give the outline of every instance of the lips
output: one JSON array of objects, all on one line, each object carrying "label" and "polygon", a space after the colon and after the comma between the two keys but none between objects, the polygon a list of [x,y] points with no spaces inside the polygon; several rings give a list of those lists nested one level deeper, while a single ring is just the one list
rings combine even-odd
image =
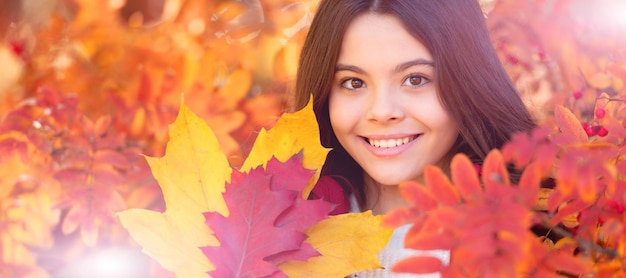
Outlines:
[{"label": "lips", "polygon": [[374,155],[381,158],[388,158],[397,156],[403,153],[414,145],[423,134],[419,134],[407,135],[406,134],[390,135],[386,135],[362,137],[363,141],[362,141],[366,148]]},{"label": "lips", "polygon": [[372,146],[379,148],[392,148],[400,146],[408,143],[412,141],[418,137],[418,136],[414,135],[412,136],[407,136],[399,138],[383,139],[377,139],[365,138],[368,143]]}]

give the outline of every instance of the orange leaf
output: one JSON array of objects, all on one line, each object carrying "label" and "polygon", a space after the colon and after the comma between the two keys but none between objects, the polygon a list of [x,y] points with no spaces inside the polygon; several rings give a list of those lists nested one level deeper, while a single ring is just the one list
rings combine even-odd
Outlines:
[{"label": "orange leaf", "polygon": [[417,256],[401,260],[392,267],[392,272],[397,272],[421,274],[425,274],[439,272],[441,271],[443,266],[441,260],[437,258],[428,256]]},{"label": "orange leaf", "polygon": [[518,186],[524,193],[525,196],[524,203],[530,206],[534,206],[538,200],[537,199],[537,195],[539,191],[541,184],[541,176],[539,172],[537,164],[533,163],[527,167],[521,176]]},{"label": "orange leaf", "polygon": [[563,272],[575,275],[579,275],[588,274],[593,270],[593,265],[592,261],[588,260],[584,260],[581,258],[575,257],[571,254],[566,252],[560,251],[555,251],[550,253],[547,259],[544,261],[546,265],[555,270],[563,271]]},{"label": "orange leaf", "polygon": [[128,160],[123,154],[115,150],[107,149],[100,149],[95,152],[93,159],[95,164],[103,164],[110,165],[116,168],[121,169],[126,169],[130,167]]},{"label": "orange leaf", "polygon": [[540,172],[539,173],[540,176],[548,176],[552,174],[555,163],[555,161],[557,158],[558,149],[556,145],[552,144],[542,144],[537,147],[535,160],[534,160]]},{"label": "orange leaf", "polygon": [[62,226],[62,230],[63,234],[69,234],[76,230],[81,223],[83,219],[87,217],[89,209],[83,206],[85,205],[80,203],[73,206],[68,212],[63,221]]},{"label": "orange leaf", "polygon": [[554,211],[564,202],[566,202],[569,195],[565,195],[562,190],[554,190],[548,195],[546,203],[547,206],[546,209],[549,211]]},{"label": "orange leaf", "polygon": [[619,138],[625,138],[626,136],[626,131],[625,127],[621,124],[619,120],[613,117],[607,116],[603,119],[603,126],[608,130],[608,134],[609,136],[613,136]]},{"label": "orange leaf", "polygon": [[418,250],[449,250],[454,247],[455,241],[454,237],[450,233],[444,232],[437,233],[427,232],[423,232],[419,233],[410,235],[412,236],[407,235],[405,239],[405,247],[406,247]]},{"label": "orange leaf", "polygon": [[571,143],[584,143],[588,142],[588,136],[582,127],[580,122],[572,112],[568,109],[561,105],[556,105],[554,113],[556,122],[563,135],[567,138],[574,141]]},{"label": "orange leaf", "polygon": [[565,218],[571,215],[579,213],[582,210],[589,206],[590,205],[580,199],[576,199],[560,208],[551,220],[551,225],[555,225],[562,221]]},{"label": "orange leaf", "polygon": [[92,247],[96,245],[99,233],[99,230],[96,222],[92,219],[87,218],[82,220],[80,231],[81,239],[82,239],[86,246],[88,246]]},{"label": "orange leaf", "polygon": [[624,229],[624,225],[620,220],[613,218],[608,220],[602,225],[602,226],[599,231],[600,236],[603,240],[608,242],[613,241],[614,241],[622,235],[623,235]]},{"label": "orange leaf", "polygon": [[104,136],[110,127],[111,125],[112,120],[111,116],[107,115],[108,116],[103,116],[98,118],[95,124],[95,134],[99,137],[100,137]]},{"label": "orange leaf", "polygon": [[474,166],[467,156],[462,154],[458,154],[453,157],[451,164],[451,173],[452,179],[462,198],[466,200],[471,200],[475,199],[478,195],[482,194],[482,188],[477,174]]},{"label": "orange leaf", "polygon": [[249,90],[252,82],[252,78],[251,74],[249,70],[241,69],[237,69],[231,73],[227,80],[225,85],[219,90],[219,94],[221,97],[222,104],[221,102],[219,107],[227,111],[235,108],[238,103],[245,97]]},{"label": "orange leaf", "polygon": [[448,177],[440,168],[432,166],[427,166],[424,170],[424,177],[425,181],[432,193],[442,205],[452,206],[460,203],[460,197],[454,186],[453,186]]},{"label": "orange leaf", "polygon": [[590,77],[588,81],[591,86],[598,89],[604,89],[610,87],[612,84],[612,76],[604,73],[599,72],[594,74]]},{"label": "orange leaf", "polygon": [[[399,188],[402,195],[404,199],[419,210],[427,211],[436,208],[438,204],[435,196],[426,188],[422,185],[416,182],[410,181],[400,183]],[[430,168],[428,165],[426,169]]]},{"label": "orange leaf", "polygon": [[388,212],[385,216],[382,223],[383,226],[392,228],[401,226],[415,220],[422,212],[419,211],[413,208],[401,208]]},{"label": "orange leaf", "polygon": [[512,135],[510,141],[503,146],[501,150],[504,158],[508,161],[513,161],[516,167],[520,169],[530,163],[533,157],[535,144],[531,140],[530,136],[526,133],[517,133]]},{"label": "orange leaf", "polygon": [[485,192],[494,191],[498,187],[505,185],[509,185],[509,175],[504,163],[504,160],[501,153],[497,150],[492,150],[487,156],[483,165],[482,170],[482,178],[485,188]]},{"label": "orange leaf", "polygon": [[529,165],[522,174],[518,185],[520,189],[521,188],[525,190],[529,190],[534,191],[539,189],[541,185],[541,171],[538,165],[534,163]]}]

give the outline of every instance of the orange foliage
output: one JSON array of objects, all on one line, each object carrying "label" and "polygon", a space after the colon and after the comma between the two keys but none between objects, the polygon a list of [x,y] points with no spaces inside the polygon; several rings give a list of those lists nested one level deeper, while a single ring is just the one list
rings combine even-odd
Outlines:
[{"label": "orange foliage", "polygon": [[[191,108],[213,128],[231,167],[241,167],[260,129],[271,127],[288,105],[299,49],[317,0],[206,1],[198,0],[114,1],[56,0],[29,6],[17,0],[0,3],[0,61],[0,222],[0,277],[44,277],[76,274],[75,264],[108,248],[121,247],[137,253],[139,248],[112,214],[128,207],[164,211],[162,194],[142,154],[162,157],[167,139],[167,128],[178,112],[182,95]],[[389,215],[389,224],[416,222],[407,239],[410,248],[451,248],[451,261],[447,265],[425,258],[411,258],[395,267],[397,271],[424,272],[440,269],[444,275],[553,276],[559,270],[571,274],[594,272],[598,277],[626,276],[626,161],[622,152],[626,139],[626,69],[624,4],[618,0],[591,3],[583,0],[491,0],[487,20],[495,46],[509,74],[541,127],[530,134],[517,134],[509,144],[491,154],[483,166],[481,179],[463,157],[456,158],[449,178],[439,170],[429,167],[425,186],[409,183],[400,186],[414,208]],[[137,276],[171,276],[143,257]],[[546,231],[536,236],[528,231],[532,227],[541,227]],[[507,176],[506,167],[517,169],[519,175]]]}]

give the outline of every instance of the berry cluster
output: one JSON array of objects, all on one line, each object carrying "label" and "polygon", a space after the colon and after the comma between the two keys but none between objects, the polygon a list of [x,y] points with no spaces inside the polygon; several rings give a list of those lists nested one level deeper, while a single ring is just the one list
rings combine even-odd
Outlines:
[{"label": "berry cluster", "polygon": [[583,123],[583,127],[588,136],[593,136],[597,135],[601,137],[606,137],[604,136],[608,135],[608,131],[604,126],[600,125],[591,125],[587,123]]},{"label": "berry cluster", "polygon": [[[598,135],[596,136],[604,137],[608,135],[608,130],[603,126],[598,124],[594,124],[582,123],[583,127],[586,132],[588,136],[593,136]],[[597,119],[601,119],[605,117],[606,115],[606,110],[600,107],[595,109],[594,114]]]},{"label": "berry cluster", "polygon": [[[588,136],[592,136],[597,135],[601,137],[603,137],[610,133],[609,132],[604,126],[596,124],[595,125],[593,124],[583,123],[583,127],[587,133]],[[607,111],[602,108],[595,108],[597,109],[594,111],[594,115],[595,113],[597,119],[602,119],[605,115],[606,117],[606,112]]]},{"label": "berry cluster", "polygon": [[[583,121],[582,126],[588,136],[596,136],[604,137],[608,135],[608,130],[602,125],[598,124],[597,120],[604,118],[607,114],[606,108],[598,107],[594,110],[594,114],[596,119],[592,124],[584,122]],[[580,100],[583,96],[582,91],[578,90],[573,92],[573,96],[575,100]],[[626,98],[624,101],[626,102]]]}]

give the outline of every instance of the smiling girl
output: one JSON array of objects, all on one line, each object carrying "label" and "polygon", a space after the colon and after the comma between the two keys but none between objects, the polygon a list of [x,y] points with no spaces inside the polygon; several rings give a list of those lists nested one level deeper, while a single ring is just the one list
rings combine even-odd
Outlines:
[{"label": "smiling girl", "polygon": [[[437,165],[447,171],[451,157],[457,153],[465,153],[479,165],[491,149],[501,147],[513,133],[531,130],[535,125],[513,86],[491,43],[483,14],[477,0],[321,0],[302,50],[296,85],[296,110],[304,107],[312,94],[323,146],[332,148],[322,171],[321,186],[312,192],[318,197],[334,200],[344,210],[339,212],[372,210],[374,214],[384,214],[394,209],[407,206],[396,187],[400,182],[410,180],[421,181],[424,167],[428,165]],[[401,248],[405,228],[395,234],[387,249],[380,255],[384,265],[389,266],[400,257],[408,255],[408,250]],[[329,189],[336,181],[340,186],[339,194]],[[375,277],[384,277],[391,273],[379,272]],[[439,257],[445,260],[445,253],[434,253]],[[366,272],[357,277],[368,277]]]}]

